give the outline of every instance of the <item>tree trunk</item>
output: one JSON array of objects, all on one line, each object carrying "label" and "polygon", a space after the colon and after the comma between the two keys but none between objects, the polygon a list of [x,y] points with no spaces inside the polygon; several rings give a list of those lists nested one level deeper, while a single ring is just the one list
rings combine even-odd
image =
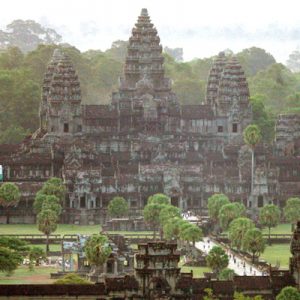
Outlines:
[{"label": "tree trunk", "polygon": [[[6,217],[6,224],[10,224],[10,214],[9,210],[7,210]],[[8,207],[7,209],[9,209]]]},{"label": "tree trunk", "polygon": [[49,249],[49,234],[47,234],[46,237],[46,254],[48,257]]},{"label": "tree trunk", "polygon": [[255,257],[255,252],[253,252],[252,255],[252,262],[254,265]]},{"label": "tree trunk", "polygon": [[253,180],[254,182],[254,148],[252,148],[252,153],[251,168],[251,195],[253,195],[254,184]]},{"label": "tree trunk", "polygon": [[271,239],[270,235],[271,227],[268,227],[269,231],[269,237],[268,240],[270,246],[271,244]]}]

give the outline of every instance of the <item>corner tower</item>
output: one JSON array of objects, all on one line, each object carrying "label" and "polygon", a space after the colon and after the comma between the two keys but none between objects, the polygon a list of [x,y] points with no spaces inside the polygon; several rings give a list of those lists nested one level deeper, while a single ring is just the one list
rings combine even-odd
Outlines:
[{"label": "corner tower", "polygon": [[41,110],[41,124],[47,132],[48,134],[57,135],[75,134],[82,131],[81,104],[81,92],[79,80],[71,61],[68,56],[58,49],[56,49],[52,59],[47,69],[44,80]]}]

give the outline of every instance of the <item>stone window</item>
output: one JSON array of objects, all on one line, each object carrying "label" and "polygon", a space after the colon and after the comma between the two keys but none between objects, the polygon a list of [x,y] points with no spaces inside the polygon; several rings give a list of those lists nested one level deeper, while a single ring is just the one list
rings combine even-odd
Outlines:
[{"label": "stone window", "polygon": [[218,126],[218,131],[219,133],[223,132],[223,126]]},{"label": "stone window", "polygon": [[232,126],[232,131],[233,133],[237,133],[238,131],[238,124],[237,123],[233,123]]},{"label": "stone window", "polygon": [[77,131],[80,132],[82,131],[82,125],[78,125],[77,127]]},{"label": "stone window", "polygon": [[69,132],[69,124],[68,123],[64,123],[64,132],[67,132],[65,133]]}]

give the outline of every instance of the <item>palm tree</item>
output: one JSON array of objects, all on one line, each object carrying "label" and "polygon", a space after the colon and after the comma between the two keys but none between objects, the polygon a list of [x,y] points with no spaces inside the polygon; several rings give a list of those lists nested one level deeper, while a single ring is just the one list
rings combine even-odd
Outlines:
[{"label": "palm tree", "polygon": [[243,134],[244,140],[247,145],[251,148],[252,155],[251,172],[251,195],[253,194],[253,190],[254,168],[254,152],[255,148],[260,141],[261,139],[261,132],[258,126],[256,125],[248,125],[244,131]]}]

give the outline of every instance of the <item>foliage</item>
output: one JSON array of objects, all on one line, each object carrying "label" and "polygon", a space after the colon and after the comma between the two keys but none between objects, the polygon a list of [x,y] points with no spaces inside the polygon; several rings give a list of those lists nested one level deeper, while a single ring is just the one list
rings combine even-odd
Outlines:
[{"label": "foliage", "polygon": [[228,265],[229,264],[229,260],[228,256],[222,248],[218,246],[214,246],[210,251],[207,256],[206,259],[207,265],[219,276],[221,270],[225,269]]},{"label": "foliage", "polygon": [[253,296],[255,297],[247,296],[246,296],[241,293],[235,292],[234,295],[234,300],[263,300],[262,296],[258,295],[260,296]]},{"label": "foliage", "polygon": [[236,275],[234,271],[235,270],[233,270],[229,268],[225,268],[222,270],[221,271],[219,275],[219,279],[222,280],[233,280],[234,276]]},{"label": "foliage", "polygon": [[17,204],[20,198],[20,192],[18,186],[17,187],[14,183],[6,182],[7,183],[3,183],[0,187],[0,205],[7,207],[12,206]]},{"label": "foliage", "polygon": [[283,210],[285,219],[289,222],[294,223],[296,223],[299,219],[300,221],[300,198],[298,197],[292,197],[288,199],[285,206]]},{"label": "foliage", "polygon": [[271,204],[269,204],[260,209],[259,214],[259,221],[261,225],[268,227],[269,231],[269,243],[270,241],[270,235],[271,227],[274,227],[278,225],[280,221],[280,217],[281,213],[279,207],[275,205]]},{"label": "foliage", "polygon": [[221,226],[223,230],[226,230],[228,227],[230,222],[235,219],[244,215],[245,213],[246,208],[245,207],[242,203],[236,202],[232,203],[231,203],[223,205],[220,210],[218,218]]},{"label": "foliage", "polygon": [[297,288],[289,286],[285,287],[284,287],[276,297],[276,300],[300,300],[300,293]]},{"label": "foliage", "polygon": [[[181,230],[180,235],[181,239],[188,242],[192,242],[194,246],[195,244],[195,242],[201,241],[203,237],[203,233],[202,231],[197,225],[193,224],[190,225],[192,226],[187,226]],[[182,226],[180,227],[182,228]]]},{"label": "foliage", "polygon": [[204,289],[204,291],[206,294],[203,299],[206,300],[220,300],[213,294],[213,290],[209,288],[205,288],[207,289]]},{"label": "foliage", "polygon": [[261,134],[260,130],[258,126],[251,124],[253,125],[248,125],[245,129],[243,133],[245,143],[251,147],[252,149],[260,142],[261,138]]},{"label": "foliage", "polygon": [[154,202],[148,201],[149,204],[148,204],[144,207],[143,214],[145,222],[150,225],[154,232],[154,237],[155,239],[155,234],[157,229],[159,228],[160,222],[159,216],[161,211],[165,206],[165,204],[158,204]]},{"label": "foliage", "polygon": [[265,69],[276,62],[273,56],[265,51],[264,49],[259,48],[255,47],[251,47],[243,50],[239,53],[238,52],[237,57],[245,72],[246,76],[252,76],[259,72],[260,70],[264,70]]},{"label": "foliage", "polygon": [[155,194],[149,197],[148,200],[147,204],[149,204],[170,205],[170,199],[167,195],[158,193],[156,194]]},{"label": "foliage", "polygon": [[118,218],[126,216],[128,213],[129,208],[128,205],[127,201],[122,197],[115,197],[109,202],[108,209],[108,213],[111,217],[115,217]]},{"label": "foliage", "polygon": [[74,273],[70,273],[55,281],[53,284],[78,284],[82,285],[83,284],[93,284],[89,281],[84,279],[80,276],[79,275]]},{"label": "foliage", "polygon": [[242,242],[243,250],[248,251],[252,253],[252,261],[254,262],[255,257],[257,257],[262,253],[264,252],[265,248],[265,241],[263,237],[262,233],[259,229],[255,228],[250,228],[246,233]]},{"label": "foliage", "polygon": [[0,272],[4,272],[8,274],[9,275],[11,275],[16,268],[22,263],[23,259],[24,252],[28,251],[30,249],[29,248],[26,242],[19,239],[18,238],[1,236],[0,239]]},{"label": "foliage", "polygon": [[275,132],[275,118],[274,113],[273,113],[269,110],[266,109],[265,105],[265,101],[266,97],[262,95],[255,95],[250,98],[251,106],[252,104],[253,119],[252,121],[254,125],[257,125],[259,129],[260,128],[263,141],[270,142],[273,140]]},{"label": "foliage", "polygon": [[230,202],[227,196],[223,194],[215,194],[208,198],[208,213],[210,217],[213,221],[217,222],[219,215],[220,210],[222,206],[230,203]]},{"label": "foliage", "polygon": [[229,239],[231,243],[232,247],[236,247],[239,251],[241,249],[243,241],[247,231],[252,228],[254,228],[254,224],[252,220],[249,219],[244,217],[240,217],[232,221],[229,226],[228,235]]},{"label": "foliage", "polygon": [[287,67],[293,72],[300,72],[300,51],[296,50],[289,55],[289,58],[286,63]]},{"label": "foliage", "polygon": [[39,191],[43,194],[48,195],[53,195],[57,197],[60,201],[60,202],[64,200],[66,189],[65,185],[63,183],[62,179],[54,177],[52,177],[45,182],[41,190]]},{"label": "foliage", "polygon": [[177,217],[175,217],[170,219],[165,222],[163,226],[163,230],[164,238],[168,240],[172,240],[175,239],[175,240],[179,239],[180,233],[181,225],[186,222],[186,221],[181,218]]},{"label": "foliage", "polygon": [[33,268],[34,261],[36,266],[39,266],[40,262],[41,259],[45,259],[46,257],[45,251],[42,248],[35,246],[31,248],[28,254],[29,259],[30,261],[29,265],[30,269],[34,269]]},{"label": "foliage", "polygon": [[109,244],[108,239],[106,236],[99,234],[94,234],[86,241],[85,246],[85,250],[86,256],[90,264],[96,266],[100,266],[104,264],[110,255],[112,250]]},{"label": "foliage", "polygon": [[56,212],[51,209],[42,209],[40,213],[37,216],[37,220],[38,230],[42,232],[47,236],[46,245],[46,251],[48,254],[49,250],[49,235],[54,232],[57,228],[58,216]]},{"label": "foliage", "polygon": [[174,217],[180,218],[181,216],[181,210],[178,208],[172,205],[165,205],[161,210],[159,216],[159,221],[161,226],[163,227],[165,223],[166,223],[171,219],[176,218]]},{"label": "foliage", "polygon": [[48,28],[43,27],[38,23],[32,20],[20,20],[15,20],[6,26],[6,31],[0,31],[0,45],[5,47],[6,46],[15,46],[20,48],[23,52],[27,52],[32,50],[36,48],[40,44],[53,44],[57,43],[61,41],[61,37],[55,30]]},{"label": "foliage", "polygon": [[58,217],[61,213],[62,207],[61,207],[59,199],[54,195],[47,195],[43,194],[40,192],[39,191],[36,195],[35,200],[33,206],[34,210],[36,214],[39,214],[42,210],[47,209],[53,210],[57,215]]}]

